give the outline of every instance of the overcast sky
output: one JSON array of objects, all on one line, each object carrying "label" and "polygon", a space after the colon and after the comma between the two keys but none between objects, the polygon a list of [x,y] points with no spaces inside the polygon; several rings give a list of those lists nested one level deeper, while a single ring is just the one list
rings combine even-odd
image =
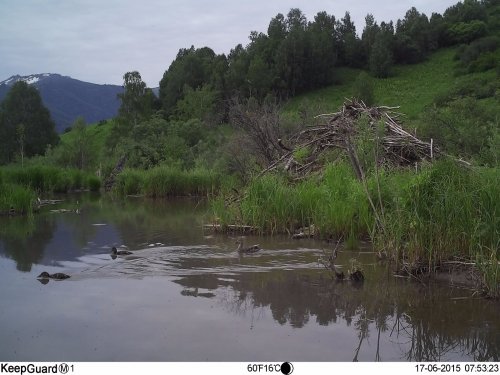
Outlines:
[{"label": "overcast sky", "polygon": [[17,0],[0,0],[0,82],[16,74],[25,75],[37,73],[57,73],[93,83],[121,84],[124,73],[137,69],[149,87],[156,87],[180,48],[188,48],[193,44],[196,48],[208,46],[218,53],[227,53],[239,43],[246,45],[251,31],[267,32],[269,21],[279,13],[286,15],[291,8],[300,8],[311,22],[319,11],[325,11],[339,19],[349,10],[359,33],[363,30],[366,13],[372,13],[378,23],[403,18],[407,10],[413,6],[430,17],[433,12],[443,13],[446,8],[458,2],[458,0],[329,0],[256,0],[248,1],[226,0]]}]

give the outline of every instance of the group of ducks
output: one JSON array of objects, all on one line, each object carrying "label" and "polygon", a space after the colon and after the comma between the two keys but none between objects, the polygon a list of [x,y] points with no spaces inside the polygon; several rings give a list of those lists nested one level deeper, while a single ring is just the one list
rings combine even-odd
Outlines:
[{"label": "group of ducks", "polygon": [[[242,240],[237,240],[236,243],[238,246],[236,251],[240,254],[247,254],[256,253],[262,249],[257,245],[253,245],[248,247],[244,247]],[[63,280],[69,278],[71,276],[63,273],[58,273],[50,274],[44,270],[37,278],[38,279],[47,281],[50,279],[59,280]],[[126,250],[118,250],[114,245],[111,249],[111,256],[114,260],[118,255],[129,255],[134,254],[130,251]]]},{"label": "group of ducks", "polygon": [[[59,280],[63,280],[71,277],[71,276],[64,273],[59,273],[49,274],[49,273],[45,271],[38,275],[37,278],[38,279],[48,282],[49,279]],[[124,250],[117,250],[117,248],[113,246],[111,250],[111,257],[114,258],[119,255],[127,255],[134,254],[130,251]]]}]

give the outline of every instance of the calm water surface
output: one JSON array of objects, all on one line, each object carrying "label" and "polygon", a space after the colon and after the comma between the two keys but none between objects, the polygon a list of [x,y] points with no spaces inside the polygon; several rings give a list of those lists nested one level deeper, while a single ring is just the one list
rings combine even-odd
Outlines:
[{"label": "calm water surface", "polygon": [[[245,237],[246,244],[259,243],[265,250],[254,255],[238,256],[235,250],[235,237],[205,233],[202,227],[206,206],[192,201],[149,201],[135,198],[114,201],[91,195],[67,196],[60,205],[46,207],[32,218],[0,218],[0,359],[6,361],[357,361],[500,360],[500,320],[498,302],[470,298],[472,291],[438,284],[422,284],[393,277],[386,265],[377,263],[369,246],[361,244],[356,250],[342,249],[337,262],[347,268],[354,258],[362,264],[366,277],[364,285],[333,281],[316,260],[331,246],[324,242],[309,240],[294,241],[284,237]],[[71,279],[42,284],[35,277],[43,271],[68,273]],[[112,259],[108,251],[113,246],[126,245],[133,255]],[[77,209],[82,212],[50,212],[55,209]]]}]

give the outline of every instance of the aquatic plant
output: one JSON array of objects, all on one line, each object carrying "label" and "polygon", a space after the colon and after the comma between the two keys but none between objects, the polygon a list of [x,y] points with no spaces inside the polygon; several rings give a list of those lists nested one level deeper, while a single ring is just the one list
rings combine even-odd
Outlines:
[{"label": "aquatic plant", "polygon": [[386,231],[378,234],[377,244],[384,247],[396,259],[404,258],[412,263],[426,263],[430,269],[445,260],[455,257],[473,259],[483,247],[494,249],[498,245],[500,205],[496,197],[500,196],[500,190],[495,182],[500,176],[498,171],[481,169],[477,170],[466,169],[450,161],[441,161],[425,168],[419,173],[410,178],[400,191],[401,193],[396,199],[397,204],[387,211]]},{"label": "aquatic plant", "polygon": [[139,170],[135,169],[125,169],[117,176],[115,185],[114,186],[114,191],[120,195],[137,195],[142,193],[144,180],[144,171]]},{"label": "aquatic plant", "polygon": [[27,214],[32,212],[33,204],[36,198],[35,192],[30,188],[10,183],[4,183],[0,182],[0,214]]},{"label": "aquatic plant", "polygon": [[368,204],[361,185],[356,179],[348,165],[341,163],[331,165],[325,170],[324,175],[297,183],[292,183],[283,176],[275,174],[268,174],[252,180],[246,189],[241,201],[236,205],[223,204],[225,198],[219,198],[213,201],[212,208],[214,216],[222,220],[222,224],[243,223],[257,227],[262,233],[292,233],[300,227],[308,227],[314,224],[316,229],[323,235],[342,235],[347,238],[351,236],[357,237],[368,233],[370,224],[373,220]]},{"label": "aquatic plant", "polygon": [[213,194],[220,186],[220,176],[216,173],[212,171],[203,169],[195,169],[186,171],[176,167],[160,166],[146,171],[134,169],[126,169],[118,176],[114,191],[121,195],[128,195],[141,194],[150,197],[184,196],[193,195],[199,196],[202,195]]},{"label": "aquatic plant", "polygon": [[72,190],[87,189],[92,185],[93,189],[97,189],[100,184],[99,178],[91,173],[72,168],[59,168],[54,166],[42,165],[32,165],[23,167],[14,165],[2,167],[2,177],[4,181],[30,188],[39,193],[48,192],[57,192],[64,193]]}]

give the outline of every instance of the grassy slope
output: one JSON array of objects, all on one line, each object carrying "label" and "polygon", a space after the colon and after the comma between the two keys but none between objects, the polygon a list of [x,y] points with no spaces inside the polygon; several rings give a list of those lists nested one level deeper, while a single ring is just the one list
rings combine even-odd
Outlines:
[{"label": "grassy slope", "polygon": [[[378,105],[400,106],[400,112],[405,114],[410,121],[416,119],[426,106],[430,105],[435,97],[448,91],[461,81],[471,76],[486,77],[495,76],[493,71],[471,75],[455,77],[454,72],[455,62],[453,58],[456,52],[453,48],[437,51],[424,62],[419,64],[411,65],[395,66],[391,77],[384,79],[373,78],[375,100]],[[313,109],[319,112],[334,112],[340,107],[345,98],[352,96],[354,80],[361,70],[355,69],[342,68],[337,71],[341,84],[331,86],[296,97],[289,101],[285,107],[285,113],[292,114],[298,112],[300,108],[312,105]]]},{"label": "grassy slope", "polygon": [[[113,120],[107,120],[107,121],[100,123],[88,125],[85,130],[86,131],[86,135],[89,139],[91,143],[91,148],[94,152],[98,152],[100,156],[103,156],[104,149],[106,140],[111,130]],[[66,144],[70,143],[74,139],[76,135],[73,131],[66,132],[68,133],[61,134],[60,138],[62,144]]]},{"label": "grassy slope", "polygon": [[[494,70],[460,76],[455,76],[455,67],[457,63],[454,59],[456,48],[449,48],[440,50],[433,54],[425,61],[419,64],[394,66],[391,77],[383,79],[371,78],[373,81],[375,101],[377,105],[400,106],[399,112],[404,113],[403,124],[412,129],[419,127],[420,120],[425,121],[425,117],[420,117],[427,107],[433,104],[434,100],[438,97],[449,93],[461,83],[478,79],[492,81],[498,79]],[[323,113],[337,112],[345,99],[352,96],[354,83],[361,70],[350,68],[337,68],[335,71],[337,84],[300,95],[287,102],[284,108],[284,117],[289,119],[293,122],[301,122],[298,117],[306,111],[308,117]],[[87,126],[87,135],[91,140],[91,148],[94,154],[98,155],[96,159],[102,162],[105,155],[105,142],[111,129],[113,119],[103,124],[96,124]],[[498,99],[490,98],[478,100],[485,110],[490,109],[498,112]],[[219,127],[213,131],[213,135],[218,134],[226,138],[233,132],[233,128]],[[71,143],[71,139],[75,136],[72,131],[60,136],[63,144]]]}]

